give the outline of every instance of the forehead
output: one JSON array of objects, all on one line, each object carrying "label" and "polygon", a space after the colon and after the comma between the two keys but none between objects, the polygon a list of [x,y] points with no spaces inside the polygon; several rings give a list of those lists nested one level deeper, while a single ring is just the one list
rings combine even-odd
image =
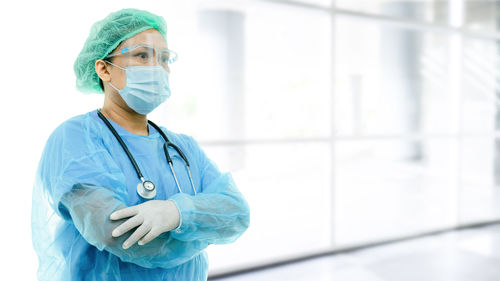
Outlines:
[{"label": "forehead", "polygon": [[122,42],[117,48],[118,49],[138,44],[145,44],[153,46],[159,49],[163,49],[167,48],[166,40],[165,39],[157,30],[153,29],[149,29],[139,33],[132,37]]}]

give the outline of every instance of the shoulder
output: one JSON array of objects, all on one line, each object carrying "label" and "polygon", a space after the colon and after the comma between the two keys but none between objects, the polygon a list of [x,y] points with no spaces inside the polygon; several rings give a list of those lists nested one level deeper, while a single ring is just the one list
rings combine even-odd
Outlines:
[{"label": "shoulder", "polygon": [[66,132],[70,132],[83,131],[83,129],[85,122],[86,116],[88,113],[84,114],[82,114],[74,116],[64,121],[59,125],[55,128],[51,136],[56,135],[60,133]]},{"label": "shoulder", "polygon": [[91,119],[90,112],[74,116],[64,121],[55,128],[48,138],[47,145],[52,145],[77,148],[83,150],[89,145],[90,138],[92,134],[90,133],[93,131]]},{"label": "shoulder", "polygon": [[45,143],[39,163],[39,170],[43,176],[57,176],[71,161],[78,161],[89,155],[93,152],[95,152],[95,144],[89,141],[88,127],[87,123],[89,123],[87,114],[81,114],[68,119],[59,124],[52,132]]}]

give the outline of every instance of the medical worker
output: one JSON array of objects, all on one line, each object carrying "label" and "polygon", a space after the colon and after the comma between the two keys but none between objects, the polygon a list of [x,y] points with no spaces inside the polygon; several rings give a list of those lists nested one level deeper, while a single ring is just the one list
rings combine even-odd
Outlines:
[{"label": "medical worker", "polygon": [[77,90],[87,93],[104,93],[104,102],[102,108],[66,120],[52,132],[46,144],[38,167],[33,193],[32,224],[33,244],[39,258],[38,279],[49,281],[88,280],[104,281],[113,280],[207,280],[208,258],[205,250],[209,244],[233,243],[249,227],[249,207],[229,173],[221,173],[214,162],[209,159],[194,139],[187,135],[173,132],[148,120],[147,115],[170,96],[169,79],[170,65],[177,55],[167,47],[166,26],[163,18],[143,10],[125,9],[113,13],[93,25],[86,41],[74,64]]}]

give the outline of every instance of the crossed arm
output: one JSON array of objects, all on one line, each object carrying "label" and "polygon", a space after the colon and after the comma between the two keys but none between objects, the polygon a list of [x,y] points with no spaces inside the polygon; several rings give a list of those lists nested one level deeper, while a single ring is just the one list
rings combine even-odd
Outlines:
[{"label": "crossed arm", "polygon": [[199,193],[195,196],[181,193],[173,195],[169,200],[174,201],[179,208],[181,222],[181,226],[178,230],[164,232],[145,245],[139,245],[135,243],[127,249],[122,248],[123,242],[135,232],[135,227],[117,238],[112,236],[112,231],[124,222],[124,219],[114,221],[110,220],[110,216],[113,212],[127,207],[112,189],[105,187],[87,184],[77,184],[68,192],[62,196],[59,206],[60,213],[68,219],[72,220],[75,226],[88,242],[101,250],[105,250],[119,257],[124,261],[134,263],[147,268],[153,268],[157,267],[168,268],[176,266],[188,261],[198,254],[210,244],[224,244],[234,242],[249,227],[249,207],[244,199],[237,189],[230,174],[221,174],[206,186],[203,193]]},{"label": "crossed arm", "polygon": [[61,214],[72,221],[77,229],[86,240],[100,250],[105,250],[120,258],[124,261],[134,263],[144,267],[151,268],[159,267],[168,268],[176,266],[186,262],[198,254],[210,244],[205,241],[181,241],[174,239],[170,236],[170,232],[164,232],[147,244],[140,246],[136,244],[127,249],[123,249],[122,245],[127,238],[133,233],[135,228],[116,238],[111,235],[112,231],[127,220],[123,219],[114,221],[109,219],[111,213],[127,207],[110,188],[87,184],[75,184],[71,190],[63,195],[60,202],[59,207]]}]

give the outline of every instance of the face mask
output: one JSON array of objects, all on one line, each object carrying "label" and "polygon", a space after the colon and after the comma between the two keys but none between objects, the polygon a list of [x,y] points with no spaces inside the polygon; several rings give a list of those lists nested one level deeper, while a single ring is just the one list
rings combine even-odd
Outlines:
[{"label": "face mask", "polygon": [[120,90],[109,82],[110,86],[117,90],[129,107],[140,114],[148,114],[165,101],[171,94],[169,86],[168,72],[162,66],[130,66],[123,68],[112,63],[107,62],[117,67],[126,71],[126,85],[124,89]]}]

